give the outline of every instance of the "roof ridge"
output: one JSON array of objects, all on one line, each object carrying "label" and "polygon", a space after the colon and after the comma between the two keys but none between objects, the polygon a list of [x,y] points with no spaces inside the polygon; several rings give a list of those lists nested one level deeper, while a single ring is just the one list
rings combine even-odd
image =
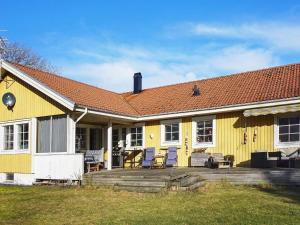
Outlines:
[{"label": "roof ridge", "polygon": [[[158,89],[168,87],[180,85],[193,83],[195,82],[212,80],[217,79],[224,78],[241,75],[246,75],[250,73],[262,72],[263,71],[275,69],[288,67],[291,66],[300,65],[300,62],[296,62],[298,63],[294,63],[282,65],[270,67],[260,69],[244,71],[245,72],[239,72],[231,74],[226,74],[214,77],[212,77],[201,79],[184,82],[182,82],[171,84],[154,87],[143,89],[143,91],[148,90]],[[119,93],[124,96],[124,95],[132,93],[133,92],[127,91],[129,92],[125,92]]]}]

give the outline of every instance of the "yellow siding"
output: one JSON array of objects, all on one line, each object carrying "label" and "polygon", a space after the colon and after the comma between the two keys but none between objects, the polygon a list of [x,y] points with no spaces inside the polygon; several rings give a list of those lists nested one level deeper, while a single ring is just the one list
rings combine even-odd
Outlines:
[{"label": "yellow siding", "polygon": [[24,119],[28,118],[46,116],[60,114],[64,113],[63,109],[58,106],[54,101],[42,94],[38,94],[37,95],[38,91],[33,89],[29,86],[25,84],[12,76],[8,76],[4,79],[8,81],[7,85],[3,80],[0,84],[0,95],[2,99],[3,93],[10,92],[14,94],[16,98],[16,104],[12,110],[8,110],[1,102],[0,107],[0,122],[7,121],[12,121],[20,119]]},{"label": "yellow siding", "polygon": [[[6,76],[4,81],[0,82],[0,96],[2,97],[4,93],[9,92],[13,93],[16,98],[16,104],[12,110],[8,110],[1,102],[0,107],[0,122],[12,121],[24,119],[29,119],[35,117],[64,114],[64,110],[60,107],[53,101],[44,95],[39,93],[38,91],[32,88],[18,79],[12,76]],[[0,154],[0,172],[12,172],[27,173],[31,173],[31,150],[28,154]]]},{"label": "yellow siding", "polygon": [[[216,153],[220,152],[226,155],[235,155],[235,162],[237,166],[248,166],[251,158],[251,152],[261,149],[262,150],[274,151],[274,116],[272,115],[244,118],[242,112],[237,113],[230,113],[217,115],[217,140],[216,147],[208,149],[209,152]],[[244,144],[244,136],[245,126],[247,131],[247,142],[248,143]],[[254,142],[254,133],[256,129],[257,138]]]},{"label": "yellow siding", "polygon": [[0,172],[5,172],[24,173],[31,173],[31,160],[32,162],[31,154],[1,154],[0,157]]},{"label": "yellow siding", "polygon": [[[217,122],[216,123],[217,128],[216,137],[216,147],[207,149],[206,152],[213,153],[222,153],[225,155],[235,155],[235,164],[238,166],[248,166],[251,155],[255,150],[261,149],[273,151],[274,147],[274,130],[273,126],[274,118],[272,115],[266,116],[244,118],[242,112],[219,114],[216,117]],[[182,143],[181,147],[178,151],[178,166],[188,166],[190,156],[193,151],[192,146],[192,118],[182,118]],[[146,147],[155,147],[157,152],[166,153],[166,148],[161,148],[160,135],[160,121],[152,121],[146,123]],[[243,143],[243,138],[245,127],[247,127],[248,140],[246,144]],[[255,143],[253,139],[254,130],[256,129],[257,138],[256,138]],[[150,137],[152,133],[153,138]],[[186,143],[187,140],[187,147]]]}]

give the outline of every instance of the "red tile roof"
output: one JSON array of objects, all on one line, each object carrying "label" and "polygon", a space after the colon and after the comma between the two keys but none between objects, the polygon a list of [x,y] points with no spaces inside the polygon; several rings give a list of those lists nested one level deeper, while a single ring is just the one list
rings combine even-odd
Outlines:
[{"label": "red tile roof", "polygon": [[20,70],[61,95],[69,99],[79,106],[86,107],[97,110],[107,112],[126,115],[137,115],[137,112],[129,104],[122,95],[93,86],[62,77],[57,75],[34,69],[24,66],[17,64],[12,64]]},{"label": "red tile roof", "polygon": [[[242,104],[281,99],[296,97],[300,97],[300,64],[293,64],[249,72],[242,73],[207,79],[172,85],[155,88],[147,89],[136,95],[127,92],[123,95],[128,102],[142,115],[184,111],[213,108]],[[201,96],[192,96],[192,89],[195,84],[200,88]]]},{"label": "red tile roof", "polygon": [[[291,98],[294,97],[300,97],[300,63],[241,73],[219,77],[160,87],[147,89],[138,94],[134,94],[131,92],[119,94],[65,78],[52,74],[19,65],[14,65],[19,69],[64,96],[70,99],[79,105],[102,111],[106,111],[126,115],[138,116],[178,112],[213,108],[250,103]],[[192,96],[192,89],[195,84],[200,88],[201,96]]]}]

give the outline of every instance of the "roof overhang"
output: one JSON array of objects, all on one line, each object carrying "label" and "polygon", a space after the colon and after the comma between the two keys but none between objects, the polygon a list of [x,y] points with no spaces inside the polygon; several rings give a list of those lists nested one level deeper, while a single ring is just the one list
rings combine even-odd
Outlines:
[{"label": "roof overhang", "polygon": [[[243,104],[232,105],[213,108],[200,109],[183,111],[179,112],[170,112],[158,114],[145,115],[141,116],[135,116],[119,114],[112,112],[108,112],[95,109],[91,109],[87,106],[88,113],[129,122],[138,122],[154,120],[170,119],[175,118],[182,117],[197,116],[230,112],[237,111],[251,110],[261,108],[283,106],[296,104],[300,104],[300,96],[298,97],[290,98],[273,100]],[[44,84],[38,81],[9,63],[0,60],[0,70],[3,75],[3,69],[11,73],[15,76],[22,80],[26,83],[30,85],[55,101],[72,111],[85,112],[86,107],[82,106],[76,106],[75,102],[60,94],[50,88]]]},{"label": "roof overhang", "polygon": [[23,81],[41,92],[55,101],[62,105],[68,109],[73,111],[75,107],[75,103],[69,99],[64,96],[63,96],[50,88],[42,83],[38,81],[22,71],[21,71],[11,64],[4,61],[0,61],[0,66],[1,70],[4,69],[9,72]]},{"label": "roof overhang", "polygon": [[[100,115],[110,117],[116,119],[120,119],[129,121],[134,122],[138,122],[154,120],[170,119],[175,118],[182,117],[197,116],[214,114],[231,112],[238,111],[251,110],[268,107],[276,107],[280,106],[284,107],[284,106],[296,104],[296,105],[300,104],[300,96],[295,98],[281,99],[277,100],[273,100],[261,102],[257,102],[245,104],[227,106],[216,108],[210,108],[206,109],[180,112],[172,112],[163,114],[149,115],[142,116],[136,117],[130,116],[118,115],[113,113],[97,111],[98,110],[88,110],[88,113]],[[76,109],[76,111],[84,112],[84,108]]]}]

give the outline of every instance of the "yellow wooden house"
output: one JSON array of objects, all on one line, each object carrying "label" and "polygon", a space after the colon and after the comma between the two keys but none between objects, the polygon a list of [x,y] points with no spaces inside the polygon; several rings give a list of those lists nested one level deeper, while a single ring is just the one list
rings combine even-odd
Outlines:
[{"label": "yellow wooden house", "polygon": [[300,147],[300,64],[294,64],[196,81],[142,90],[142,77],[140,73],[134,74],[134,87],[132,92],[117,93],[17,64],[0,61],[0,93],[2,100],[0,107],[0,183],[9,183],[30,185],[38,179],[53,179],[80,180],[84,172],[84,151],[105,148],[105,167],[109,170],[121,166],[118,160],[114,161],[113,147],[123,140],[125,150],[131,152],[155,146],[156,153],[164,154],[169,146],[177,147],[178,167],[188,167],[192,152],[200,150],[211,153],[221,153],[225,155],[234,155],[234,166],[248,166],[252,151],[273,151],[280,148]]}]

